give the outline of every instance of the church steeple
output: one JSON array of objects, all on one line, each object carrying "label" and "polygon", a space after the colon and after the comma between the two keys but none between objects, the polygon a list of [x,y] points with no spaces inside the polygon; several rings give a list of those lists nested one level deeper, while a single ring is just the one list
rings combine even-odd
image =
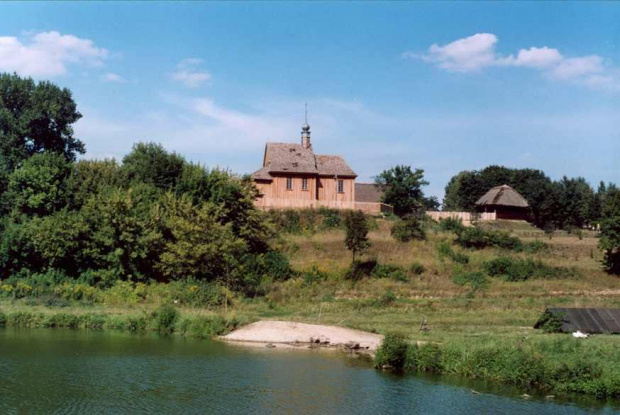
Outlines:
[{"label": "church steeple", "polygon": [[307,149],[311,148],[310,131],[310,127],[307,120],[307,104],[306,102],[305,109],[305,121],[303,125],[302,124],[301,143],[303,148]]}]

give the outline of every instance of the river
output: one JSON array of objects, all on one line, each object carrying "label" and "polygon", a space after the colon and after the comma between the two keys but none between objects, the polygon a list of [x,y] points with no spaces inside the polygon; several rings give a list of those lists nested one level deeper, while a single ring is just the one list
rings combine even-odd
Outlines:
[{"label": "river", "polygon": [[543,398],[523,399],[518,395],[522,392],[506,388],[487,390],[481,385],[474,385],[482,394],[472,394],[472,385],[414,376],[398,376],[375,371],[364,359],[348,357],[341,352],[250,348],[213,341],[151,335],[134,335],[115,332],[58,330],[46,329],[28,330],[0,329],[0,414],[94,414],[107,413],[190,414],[451,414],[552,414],[617,413],[618,408],[580,403],[548,401]]}]

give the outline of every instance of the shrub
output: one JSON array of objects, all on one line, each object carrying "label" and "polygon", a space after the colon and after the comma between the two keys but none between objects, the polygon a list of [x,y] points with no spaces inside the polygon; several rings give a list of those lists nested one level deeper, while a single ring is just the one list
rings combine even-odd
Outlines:
[{"label": "shrub", "polygon": [[392,279],[396,281],[406,282],[410,279],[402,268],[398,266],[388,264],[384,265],[377,263],[371,272],[371,276],[377,278],[388,278]]},{"label": "shrub", "polygon": [[411,264],[409,268],[410,273],[414,275],[419,275],[423,274],[426,270],[424,266],[420,263],[419,262],[415,262]]},{"label": "shrub", "polygon": [[318,212],[323,218],[321,224],[321,229],[328,229],[339,228],[342,223],[340,212],[336,210],[323,208],[319,208]]},{"label": "shrub", "polygon": [[443,241],[437,245],[437,249],[439,258],[441,260],[446,257],[457,263],[461,264],[465,264],[469,263],[469,257],[464,254],[459,252],[455,252],[452,247],[448,241]]},{"label": "shrub", "polygon": [[391,291],[390,290],[386,290],[380,297],[376,299],[371,302],[372,305],[378,307],[388,307],[395,303],[397,299],[396,295]]},{"label": "shrub", "polygon": [[471,272],[464,272],[458,273],[454,275],[453,280],[456,285],[463,286],[467,285],[471,287],[473,291],[486,288],[488,285],[488,280],[485,274],[477,271]]},{"label": "shrub", "polygon": [[308,286],[319,283],[324,281],[328,279],[328,274],[319,270],[317,266],[313,265],[311,269],[302,273],[301,275],[303,280],[303,285]]},{"label": "shrub", "polygon": [[439,221],[439,228],[443,231],[452,232],[458,235],[465,229],[465,227],[460,219],[454,218],[446,218]]},{"label": "shrub", "polygon": [[562,332],[563,320],[561,315],[554,314],[548,311],[544,311],[546,312],[541,316],[540,321],[540,327],[544,332],[549,333],[558,333]]},{"label": "shrub", "polygon": [[173,333],[175,324],[179,317],[179,313],[177,309],[169,304],[166,304],[161,306],[155,311],[153,315],[155,323],[155,329],[160,332],[165,333]]},{"label": "shrub", "polygon": [[535,261],[531,259],[525,259],[505,257],[500,257],[495,259],[485,262],[483,266],[488,275],[494,277],[500,277],[508,281],[523,281],[534,278],[541,279],[555,279],[578,276],[579,272],[573,268],[557,267],[549,266],[539,260]]},{"label": "shrub", "polygon": [[405,363],[409,346],[404,335],[399,333],[387,333],[385,336],[375,355],[375,367],[380,368],[388,368],[393,370],[400,371],[404,368]]},{"label": "shrub", "polygon": [[528,253],[535,254],[541,252],[545,252],[549,251],[549,245],[544,242],[537,239],[532,242],[525,244],[524,243],[523,251]]},{"label": "shrub", "polygon": [[442,351],[438,345],[433,343],[428,343],[423,345],[417,350],[416,357],[417,369],[424,372],[441,373],[443,368],[442,361]]},{"label": "shrub", "polygon": [[404,365],[404,370],[407,372],[413,372],[417,371],[418,367],[418,348],[416,344],[411,344],[408,348],[406,353]]},{"label": "shrub", "polygon": [[514,250],[519,251],[523,249],[523,245],[518,238],[510,236],[509,233],[500,231],[487,231],[478,227],[470,227],[464,229],[458,236],[456,240],[458,244],[466,248],[482,249],[488,247],[495,247],[510,250]]},{"label": "shrub", "polygon": [[425,233],[419,220],[414,216],[410,215],[397,222],[392,226],[391,230],[391,234],[397,241],[402,242],[408,242],[415,239],[420,240],[424,240],[426,237]]},{"label": "shrub", "polygon": [[357,261],[353,262],[350,268],[346,271],[345,276],[346,279],[354,281],[358,281],[365,277],[370,277],[373,270],[377,265],[377,261],[375,259],[371,259],[366,261]]},{"label": "shrub", "polygon": [[7,316],[4,312],[0,311],[0,327],[3,327],[7,325],[7,320],[8,320]]}]

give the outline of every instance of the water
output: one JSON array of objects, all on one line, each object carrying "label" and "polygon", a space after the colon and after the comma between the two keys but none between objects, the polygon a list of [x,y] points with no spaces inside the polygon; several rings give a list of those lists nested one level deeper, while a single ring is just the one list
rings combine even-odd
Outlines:
[{"label": "water", "polygon": [[519,391],[502,388],[503,395],[487,393],[477,395],[471,394],[471,385],[461,386],[413,376],[396,376],[375,371],[365,360],[348,357],[338,352],[298,350],[280,350],[234,346],[217,342],[174,337],[140,336],[120,333],[59,330],[6,330],[0,330],[0,414],[25,413],[68,414],[130,413],[167,414],[246,414],[445,414],[551,414],[616,413],[613,407],[595,407],[539,399],[527,400],[518,397]]}]

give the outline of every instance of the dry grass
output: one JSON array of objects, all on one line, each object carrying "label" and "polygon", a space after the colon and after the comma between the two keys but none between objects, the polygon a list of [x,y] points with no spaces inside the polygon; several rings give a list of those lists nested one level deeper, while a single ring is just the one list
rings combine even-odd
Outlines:
[{"label": "dry grass", "polygon": [[[566,233],[556,233],[550,240],[543,232],[523,223],[497,223],[492,226],[497,229],[507,230],[525,241],[539,239],[550,245],[550,251],[533,255],[504,252],[496,249],[473,251],[453,248],[471,257],[466,269],[480,269],[483,262],[501,255],[539,259],[550,265],[577,268],[582,276],[575,278],[514,282],[492,279],[489,288],[468,298],[468,289],[454,284],[452,280],[456,265],[447,259],[442,261],[438,257],[436,247],[440,241],[454,238],[450,234],[434,231],[428,232],[426,241],[398,243],[389,235],[390,222],[379,220],[377,229],[369,234],[372,247],[366,256],[376,258],[379,262],[407,267],[415,261],[423,265],[427,271],[405,283],[390,280],[366,279],[355,284],[338,278],[312,287],[304,287],[300,281],[290,281],[278,286],[269,297],[278,308],[266,313],[272,317],[316,322],[320,313],[322,322],[381,332],[401,330],[416,338],[421,336],[440,341],[453,336],[480,336],[489,334],[515,336],[534,332],[531,328],[545,307],[555,305],[574,307],[620,307],[620,279],[605,274],[601,269],[596,236],[591,233],[582,234],[582,239]],[[290,253],[293,267],[301,272],[315,266],[324,271],[339,275],[350,265],[351,257],[343,244],[344,232],[335,230],[306,236],[285,236],[285,243]],[[369,302],[387,291],[394,293],[398,298],[397,302],[388,307],[371,306]],[[260,316],[265,311],[255,304],[244,304],[239,306]],[[429,334],[420,335],[419,326],[425,318],[432,328]]]}]

